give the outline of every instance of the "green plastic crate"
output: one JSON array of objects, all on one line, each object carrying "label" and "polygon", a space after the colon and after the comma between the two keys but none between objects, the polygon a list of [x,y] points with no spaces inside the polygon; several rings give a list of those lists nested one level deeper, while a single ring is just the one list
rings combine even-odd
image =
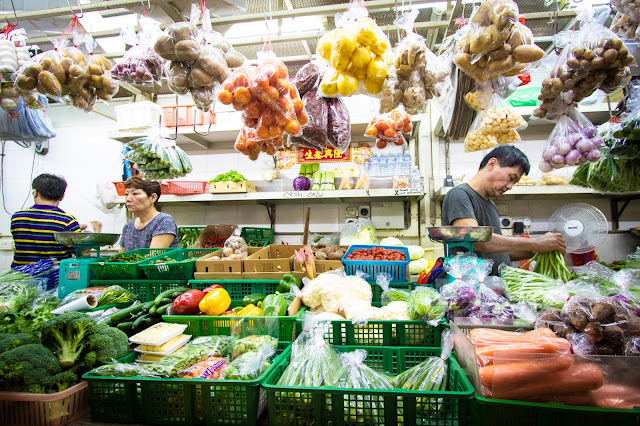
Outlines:
[{"label": "green plastic crate", "polygon": [[[322,325],[327,328],[324,337],[327,342],[338,345],[398,346],[421,347],[438,347],[441,343],[441,335],[444,327],[443,323],[433,327],[421,320],[370,320],[364,325],[354,325],[351,320],[333,320]],[[303,328],[303,319],[301,314],[296,320],[295,332],[299,333]]]},{"label": "green plastic crate", "polygon": [[113,285],[118,285],[135,294],[139,301],[144,302],[153,300],[156,296],[165,291],[173,288],[184,287],[189,287],[187,280],[91,280],[91,286],[96,287],[102,286],[107,287]]},{"label": "green plastic crate", "polygon": [[[88,382],[92,422],[124,423],[138,423],[160,425],[257,425],[259,418],[266,408],[267,404],[266,393],[260,387],[271,371],[289,358],[290,342],[278,344],[278,352],[271,365],[259,379],[249,381],[235,380],[179,379],[150,378],[138,376],[130,377],[116,377],[92,376],[89,372],[82,377]],[[133,352],[119,361],[132,363],[137,354]]]},{"label": "green plastic crate", "polygon": [[590,407],[569,406],[558,403],[530,403],[518,401],[483,398],[476,393],[471,405],[471,421],[474,426],[533,426],[564,425],[573,424],[583,426],[636,426],[640,424],[640,408],[628,409],[613,409]]},{"label": "green plastic crate", "polygon": [[228,292],[232,300],[241,300],[247,295],[255,293],[262,293],[267,295],[275,293],[280,280],[190,280],[189,282],[192,288],[202,290],[214,284],[219,284]]},{"label": "green plastic crate", "polygon": [[274,242],[274,228],[263,228],[243,227],[240,236],[246,241],[248,245],[252,246],[250,242],[254,241],[258,243],[253,247],[266,247]]},{"label": "green plastic crate", "polygon": [[[341,389],[325,386],[317,388],[309,387],[287,387],[275,385],[290,362],[288,358],[272,369],[263,385],[268,397],[268,408],[270,425],[382,425],[388,426],[437,425],[465,426],[469,424],[469,407],[474,394],[473,387],[455,359],[451,357],[448,361],[449,370],[447,391],[440,392],[428,391],[412,391],[401,389],[386,390],[356,389]],[[395,375],[424,361],[427,357],[440,355],[441,348],[378,347],[364,346],[334,346],[337,351],[352,351],[356,349],[364,349],[369,353],[364,363],[376,370]],[[344,411],[354,406],[358,407],[365,403],[376,404],[372,408],[357,411],[358,416],[346,423]]]},{"label": "green plastic crate", "polygon": [[[301,310],[293,316],[248,317],[209,316],[203,315],[163,315],[162,320],[169,323],[187,324],[187,329],[183,332],[194,337],[213,335],[231,335],[231,325],[239,321],[251,327],[271,326],[270,321],[277,321],[278,325],[278,337],[279,341],[293,341],[295,337],[297,319],[303,315],[304,310]],[[237,300],[232,301],[231,308],[242,305],[242,301]]]},{"label": "green plastic crate", "polygon": [[[181,249],[175,250],[162,256],[147,260],[140,264],[141,269],[148,279],[161,280],[188,280],[193,279],[195,270],[195,263],[197,259],[191,259],[194,257],[202,257],[212,252],[220,250],[218,248],[208,249],[202,248],[200,249]],[[168,258],[177,260],[176,262],[162,263],[152,263],[159,258]]]},{"label": "green plastic crate", "polygon": [[[372,287],[372,303],[381,303],[382,290],[380,286],[375,282],[369,281]],[[389,285],[390,289],[399,289],[411,291],[413,289],[417,287],[417,283],[413,283],[407,282],[403,283],[397,282],[390,282]],[[433,287],[432,285],[428,287]]]},{"label": "green plastic crate", "polygon": [[140,267],[141,264],[158,256],[176,250],[175,248],[155,248],[153,249],[138,249],[127,252],[129,254],[151,255],[152,257],[143,260],[139,262],[132,263],[112,262],[103,261],[91,263],[90,265],[96,280],[119,280],[117,279],[127,280],[140,279],[144,277],[144,273]]}]

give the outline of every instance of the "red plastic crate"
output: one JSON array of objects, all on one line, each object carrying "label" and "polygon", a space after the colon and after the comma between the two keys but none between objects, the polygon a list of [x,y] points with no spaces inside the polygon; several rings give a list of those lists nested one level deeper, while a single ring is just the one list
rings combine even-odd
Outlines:
[{"label": "red plastic crate", "polygon": [[204,181],[167,181],[169,187],[168,190],[168,194],[179,195],[202,194],[208,192],[208,182]]},{"label": "red plastic crate", "polygon": [[[178,109],[177,117],[178,123],[178,127],[183,126],[204,125],[215,124],[215,115],[212,110],[205,113],[198,109],[197,109],[195,105],[183,105],[177,107]],[[163,111],[164,123],[165,127],[175,127],[176,125],[176,106],[164,106]]]},{"label": "red plastic crate", "polygon": [[[119,181],[121,182],[113,182],[114,185],[118,196],[125,196],[125,192],[124,181]],[[161,188],[161,194],[170,194],[169,189],[169,184],[162,182],[160,182]]]}]

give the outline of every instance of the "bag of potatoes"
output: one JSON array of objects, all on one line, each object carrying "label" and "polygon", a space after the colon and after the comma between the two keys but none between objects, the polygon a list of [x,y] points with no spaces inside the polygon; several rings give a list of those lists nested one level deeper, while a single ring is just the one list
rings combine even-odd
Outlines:
[{"label": "bag of potatoes", "polygon": [[500,144],[513,143],[521,140],[520,136],[517,130],[526,128],[527,124],[525,120],[497,93],[492,93],[485,109],[482,109],[475,119],[470,130],[465,138],[465,152],[472,152],[491,148]]},{"label": "bag of potatoes", "polygon": [[559,114],[549,114],[549,110],[562,111],[562,108],[555,108],[553,104],[559,102],[560,94],[569,94],[563,97],[571,102],[577,103],[589,96],[599,89],[606,93],[610,93],[628,84],[630,77],[629,65],[634,64],[634,59],[620,38],[602,24],[608,16],[609,9],[596,11],[592,8],[586,8],[580,11],[577,20],[581,23],[579,31],[567,31],[557,34],[555,44],[563,49],[547,78],[543,80],[539,99],[541,103],[534,112],[534,116],[553,120],[558,118]]},{"label": "bag of potatoes", "polygon": [[59,51],[55,50],[51,50],[38,54],[25,63],[16,73],[14,86],[17,90],[27,92],[36,91],[57,100],[64,96],[62,86],[67,84],[67,74],[61,63],[62,57]]},{"label": "bag of potatoes", "polygon": [[322,77],[320,88],[320,94],[325,97],[351,96],[357,93],[378,94],[382,91],[387,76],[392,73],[392,57],[388,38],[370,17],[363,0],[353,0],[346,12],[336,14],[336,28],[322,36],[318,43],[316,54],[330,65]]}]

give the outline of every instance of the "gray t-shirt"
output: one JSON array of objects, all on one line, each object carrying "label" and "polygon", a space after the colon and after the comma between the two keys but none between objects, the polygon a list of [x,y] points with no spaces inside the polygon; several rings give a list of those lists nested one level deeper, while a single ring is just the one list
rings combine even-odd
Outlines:
[{"label": "gray t-shirt", "polygon": [[[126,251],[142,248],[149,248],[152,240],[154,236],[164,234],[171,234],[177,237],[177,226],[172,216],[166,213],[160,213],[150,221],[143,229],[139,230],[134,227],[135,219],[128,222],[124,226],[120,243],[124,247]],[[178,239],[175,237],[170,247],[178,247]]]},{"label": "gray t-shirt", "polygon": [[[464,183],[457,186],[448,192],[444,199],[442,207],[442,224],[445,226],[451,226],[454,221],[463,218],[471,218],[476,220],[480,226],[494,226],[494,233],[501,235],[501,228],[500,219],[496,205],[493,201],[486,199],[481,196],[472,188],[468,184]],[[486,259],[494,259],[494,265],[493,270],[495,274],[502,263],[510,264],[510,259],[508,253],[494,253],[476,252],[477,255]]]}]

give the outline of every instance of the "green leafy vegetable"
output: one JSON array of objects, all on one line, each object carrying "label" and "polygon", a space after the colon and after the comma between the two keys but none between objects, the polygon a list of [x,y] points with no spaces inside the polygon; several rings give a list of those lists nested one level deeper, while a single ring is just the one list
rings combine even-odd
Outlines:
[{"label": "green leafy vegetable", "polygon": [[235,182],[246,181],[247,179],[241,174],[234,170],[230,170],[229,172],[220,174],[218,175],[214,178],[209,181],[210,183],[219,182],[225,182],[230,181]]}]

